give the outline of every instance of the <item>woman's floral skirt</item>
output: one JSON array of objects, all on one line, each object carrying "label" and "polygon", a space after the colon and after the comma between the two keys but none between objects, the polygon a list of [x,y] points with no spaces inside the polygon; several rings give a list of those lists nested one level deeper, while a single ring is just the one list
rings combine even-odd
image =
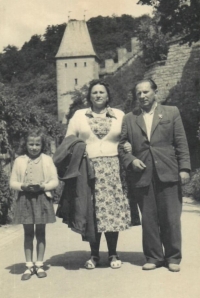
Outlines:
[{"label": "woman's floral skirt", "polygon": [[122,231],[128,229],[131,225],[131,218],[129,202],[127,196],[127,191],[125,181],[122,182],[123,178],[120,174],[120,168],[119,159],[117,156],[111,157],[99,157],[91,159],[95,172],[95,211],[97,224],[97,228],[98,232],[113,232]]}]

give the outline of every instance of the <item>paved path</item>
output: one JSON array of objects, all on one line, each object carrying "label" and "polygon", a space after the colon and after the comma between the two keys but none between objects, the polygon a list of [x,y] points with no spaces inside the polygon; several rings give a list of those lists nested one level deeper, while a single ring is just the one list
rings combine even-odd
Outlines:
[{"label": "paved path", "polygon": [[48,277],[44,279],[38,279],[35,275],[28,281],[21,281],[21,275],[24,270],[23,235],[23,231],[21,226],[0,227],[0,298],[7,298],[98,298],[196,298],[200,296],[200,205],[186,199],[184,205],[182,219],[183,243],[183,259],[180,273],[174,273],[170,272],[165,268],[160,268],[149,272],[141,270],[141,266],[144,264],[145,260],[142,253],[141,238],[141,227],[134,227],[127,231],[120,233],[118,248],[119,255],[123,261],[122,269],[114,270],[108,267],[105,237],[102,237],[101,248],[101,266],[91,271],[84,269],[84,262],[89,256],[88,243],[81,241],[81,237],[69,229],[58,219],[56,224],[47,225],[47,235],[46,266]]}]

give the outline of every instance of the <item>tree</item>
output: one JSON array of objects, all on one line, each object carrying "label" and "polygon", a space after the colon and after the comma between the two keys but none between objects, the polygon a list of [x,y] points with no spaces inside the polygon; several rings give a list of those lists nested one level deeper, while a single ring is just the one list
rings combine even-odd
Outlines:
[{"label": "tree", "polygon": [[164,34],[169,32],[173,36],[183,36],[183,42],[187,42],[190,44],[199,40],[200,40],[200,0],[143,0],[139,0],[138,4],[150,5],[154,7],[155,11],[159,14],[160,18],[159,23],[158,23],[161,27]]},{"label": "tree", "polygon": [[1,54],[0,61],[0,71],[2,76],[4,80],[9,82],[11,81],[13,76],[15,76],[18,71],[20,70],[21,66],[21,61],[19,52],[17,47],[9,45],[8,46],[4,48],[3,52],[4,52],[2,56]]},{"label": "tree", "polygon": [[146,64],[150,64],[156,61],[158,61],[165,60],[167,56],[168,51],[167,36],[162,33],[158,25],[157,24],[157,20],[155,16],[153,19],[146,19],[141,21],[138,30],[138,38],[140,42],[141,48],[143,53],[143,57]]}]

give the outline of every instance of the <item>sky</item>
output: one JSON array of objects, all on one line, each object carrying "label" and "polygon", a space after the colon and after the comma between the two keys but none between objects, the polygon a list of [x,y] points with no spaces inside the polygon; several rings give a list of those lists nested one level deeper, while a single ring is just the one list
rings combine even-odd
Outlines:
[{"label": "sky", "polygon": [[148,6],[137,5],[138,0],[0,0],[0,52],[2,52],[4,47],[8,45],[14,45],[20,49],[24,42],[29,41],[32,35],[38,34],[43,35],[48,25],[54,25],[61,24],[68,21],[68,16],[73,19],[83,20],[85,14],[86,20],[100,15],[105,16],[128,14],[136,17],[145,14],[151,14],[152,9]]}]

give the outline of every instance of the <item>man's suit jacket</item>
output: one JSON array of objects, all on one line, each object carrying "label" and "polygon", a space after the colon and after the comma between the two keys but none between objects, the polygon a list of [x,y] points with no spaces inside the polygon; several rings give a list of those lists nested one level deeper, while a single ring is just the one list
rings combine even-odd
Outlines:
[{"label": "man's suit jacket", "polygon": [[[122,128],[121,139],[119,145],[119,153],[128,172],[128,175],[131,180],[132,187],[144,187],[149,185],[152,179],[153,167],[154,165],[160,181],[165,182],[175,182],[179,180],[179,170],[190,170],[190,160],[188,146],[186,137],[179,111],[177,107],[157,105],[154,113],[152,125],[150,141],[148,140],[146,128],[141,109],[137,109],[124,116]],[[134,159],[141,159],[147,167],[141,172],[134,172],[131,164]],[[132,146],[132,153],[124,153],[123,145],[127,140]]]}]

